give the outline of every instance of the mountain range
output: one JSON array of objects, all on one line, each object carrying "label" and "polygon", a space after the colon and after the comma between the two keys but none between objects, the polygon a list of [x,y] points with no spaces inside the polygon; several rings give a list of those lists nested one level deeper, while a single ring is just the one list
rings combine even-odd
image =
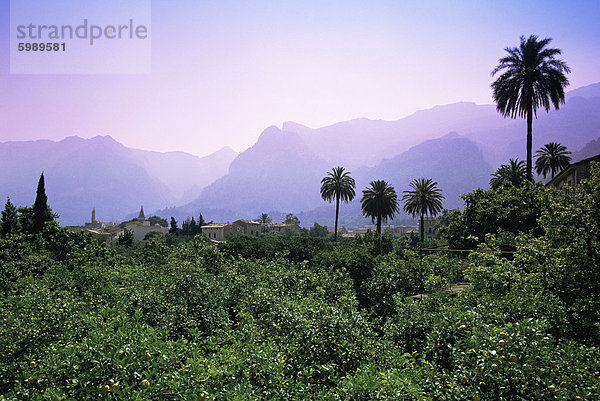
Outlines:
[{"label": "mountain range", "polygon": [[[99,220],[120,221],[137,213],[142,203],[146,210],[167,218],[172,216],[179,220],[202,213],[206,220],[232,221],[238,218],[254,218],[266,212],[278,217],[290,211],[299,216],[303,225],[310,226],[314,223],[333,225],[333,206],[319,198],[320,181],[332,167],[345,166],[357,181],[357,195],[355,200],[341,209],[341,224],[361,224],[367,222],[360,214],[361,191],[374,179],[386,179],[401,193],[412,179],[420,177],[433,178],[444,193],[444,208],[454,208],[462,205],[459,195],[479,187],[487,188],[491,172],[510,158],[525,158],[525,120],[503,118],[493,106],[462,102],[419,111],[398,121],[357,119],[319,128],[310,128],[294,122],[284,122],[281,128],[271,126],[262,132],[254,146],[239,154],[226,147],[203,159],[183,152],[160,153],[127,148],[110,137],[81,138],[69,137],[60,142],[42,141],[0,143],[0,196],[10,196],[15,204],[32,204],[39,171],[45,170],[47,192],[51,207],[60,214],[62,224],[79,224],[89,220],[89,212],[95,205]],[[540,112],[533,125],[533,150],[550,141],[560,142],[573,152],[574,159],[588,157],[600,146],[600,83],[567,92],[567,102],[558,111]],[[405,216],[399,216],[399,221],[411,221]]]},{"label": "mountain range", "polygon": [[127,148],[109,136],[99,136],[89,139],[72,136],[56,142],[46,140],[0,143],[0,198],[5,199],[9,196],[14,204],[23,206],[33,204],[39,174],[44,171],[47,194],[51,208],[60,215],[60,224],[71,225],[80,224],[90,220],[91,209],[95,206],[100,221],[120,221],[137,213],[142,205],[149,211],[184,202],[194,197],[198,189],[226,174],[230,163],[237,155],[231,148],[224,148],[206,157],[201,158],[182,152],[160,153]]},{"label": "mountain range", "polygon": [[[504,119],[493,106],[462,102],[421,111],[398,121],[374,121],[366,119],[352,120],[317,129],[312,129],[293,122],[285,122],[281,129],[270,127],[263,132],[254,146],[241,154],[232,163],[229,173],[204,189],[196,200],[182,207],[160,211],[159,215],[180,217],[195,215],[200,211],[214,221],[230,221],[238,217],[253,218],[266,211],[278,216],[282,210],[296,212],[305,226],[315,222],[332,226],[334,209],[319,197],[320,181],[331,168],[340,165],[350,170],[357,183],[357,198],[341,209],[340,224],[354,225],[369,222],[360,215],[361,190],[373,179],[384,179],[391,183],[399,193],[407,189],[410,180],[420,177],[433,178],[444,193],[444,208],[462,207],[460,195],[480,187],[487,188],[491,173],[510,158],[525,159],[525,122],[521,119]],[[567,102],[559,110],[539,113],[533,128],[534,150],[551,141],[559,142],[575,152],[600,136],[600,83],[591,86],[577,89],[567,94]]]}]

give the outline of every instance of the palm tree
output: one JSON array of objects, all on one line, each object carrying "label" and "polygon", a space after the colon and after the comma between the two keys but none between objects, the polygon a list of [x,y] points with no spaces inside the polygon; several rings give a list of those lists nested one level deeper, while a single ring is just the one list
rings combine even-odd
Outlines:
[{"label": "palm tree", "polygon": [[527,121],[527,179],[532,181],[532,124],[533,116],[537,117],[537,109],[543,107],[547,113],[552,105],[558,110],[560,103],[564,103],[564,88],[570,83],[564,74],[571,72],[566,63],[554,57],[561,54],[561,50],[554,48],[545,48],[553,40],[548,37],[539,41],[537,35],[532,35],[527,39],[521,35],[519,48],[506,48],[507,56],[500,59],[498,65],[492,72],[492,76],[501,71],[504,71],[492,85],[494,100],[497,104],[497,109],[503,116],[512,118],[525,117]]},{"label": "palm tree", "polygon": [[551,142],[546,144],[536,152],[536,158],[535,168],[538,175],[542,174],[545,179],[547,174],[550,171],[552,175],[552,180],[555,176],[555,174],[568,166],[571,160],[571,156],[567,156],[572,153],[568,151],[566,147],[555,142]]},{"label": "palm tree", "polygon": [[388,218],[393,219],[395,214],[399,212],[399,208],[397,195],[395,189],[383,180],[378,180],[370,182],[370,187],[368,187],[363,191],[363,196],[361,200],[361,209],[364,217],[371,217],[372,222],[377,222],[377,226],[376,230],[377,234],[381,234],[381,223],[383,219],[386,223]]},{"label": "palm tree", "polygon": [[490,182],[490,189],[496,190],[501,187],[504,182],[510,182],[513,186],[518,187],[520,186],[526,178],[526,169],[524,161],[520,161],[518,159],[509,159],[509,165],[502,164],[492,175]]},{"label": "palm tree", "polygon": [[268,215],[267,213],[262,213],[260,217],[259,216],[259,221],[261,224],[261,232],[266,232],[269,224],[273,221],[272,220]]},{"label": "palm tree", "polygon": [[434,216],[442,211],[442,201],[445,197],[441,195],[441,190],[437,187],[437,183],[430,179],[419,178],[412,181],[409,185],[412,189],[403,192],[404,210],[414,217],[420,215],[420,233],[421,243],[424,239],[424,215],[427,214]]},{"label": "palm tree", "polygon": [[340,200],[347,203],[353,200],[355,196],[355,181],[343,167],[337,167],[332,169],[332,171],[327,173],[327,176],[322,179],[320,192],[323,199],[331,203],[335,198],[336,204],[336,209],[334,235],[334,241],[337,241],[337,232]]}]

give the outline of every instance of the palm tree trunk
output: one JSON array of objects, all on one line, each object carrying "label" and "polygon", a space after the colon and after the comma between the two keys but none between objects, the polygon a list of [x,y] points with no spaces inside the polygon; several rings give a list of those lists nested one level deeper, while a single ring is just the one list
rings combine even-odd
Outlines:
[{"label": "palm tree trunk", "polygon": [[424,215],[422,212],[420,215],[420,234],[421,242],[425,241],[424,240]]},{"label": "palm tree trunk", "polygon": [[339,195],[337,195],[336,198],[336,214],[335,219],[334,238],[334,242],[337,241],[337,235],[338,223],[339,205]]},{"label": "palm tree trunk", "polygon": [[532,108],[530,105],[527,112],[527,180],[533,182],[532,175],[532,123],[533,113]]},{"label": "palm tree trunk", "polygon": [[377,234],[381,235],[381,215],[378,215],[377,218],[377,226],[376,230]]}]

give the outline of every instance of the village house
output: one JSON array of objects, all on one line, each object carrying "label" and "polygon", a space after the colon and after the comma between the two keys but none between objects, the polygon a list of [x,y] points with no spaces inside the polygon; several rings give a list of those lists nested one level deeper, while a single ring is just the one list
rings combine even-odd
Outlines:
[{"label": "village house", "polygon": [[138,217],[134,220],[125,224],[125,228],[132,231],[135,239],[143,239],[148,233],[153,232],[168,233],[170,228],[157,225],[159,224],[151,225],[150,220],[146,220],[143,208],[142,206]]},{"label": "village house", "polygon": [[417,228],[409,226],[395,226],[393,227],[389,227],[384,229],[384,232],[390,232],[393,236],[398,237],[407,236],[409,238],[412,232],[418,233]]},{"label": "village house", "polygon": [[216,241],[226,241],[227,238],[232,235],[242,235],[258,237],[260,235],[261,227],[261,223],[256,221],[246,220],[238,220],[232,223],[216,223],[202,226],[202,235],[209,239]]},{"label": "village house", "polygon": [[576,189],[580,181],[589,178],[591,171],[591,163],[596,162],[600,163],[600,154],[571,164],[563,170],[545,185],[561,189],[566,185]]},{"label": "village house", "polygon": [[[424,217],[423,219],[424,233],[424,238],[429,239],[436,239],[438,234],[438,232],[437,225],[439,221],[439,217],[434,217],[428,216],[430,217]],[[420,233],[420,226],[418,232]]]},{"label": "village house", "polygon": [[[261,235],[261,230],[263,226],[260,222],[249,220],[238,220],[232,223],[215,223],[202,226],[202,235],[211,240],[216,241],[226,241],[231,235],[241,235],[257,237]],[[288,228],[300,230],[299,226],[295,224],[275,224],[267,226],[267,231],[272,232],[283,232],[285,228],[290,227]]]},{"label": "village house", "polygon": [[296,231],[300,231],[301,227],[297,224],[290,224],[283,223],[279,224],[272,224],[268,226],[267,230],[270,232],[283,233],[286,229],[290,229]]},{"label": "village house", "polygon": [[211,240],[216,241],[225,241],[228,236],[233,235],[239,235],[243,234],[243,227],[232,223],[217,223],[205,225],[201,227],[202,231],[202,235]]},{"label": "village house", "polygon": [[254,236],[258,237],[260,235],[261,229],[261,223],[257,221],[245,220],[238,220],[233,223],[239,225],[244,228],[243,229],[243,234],[249,236]]}]

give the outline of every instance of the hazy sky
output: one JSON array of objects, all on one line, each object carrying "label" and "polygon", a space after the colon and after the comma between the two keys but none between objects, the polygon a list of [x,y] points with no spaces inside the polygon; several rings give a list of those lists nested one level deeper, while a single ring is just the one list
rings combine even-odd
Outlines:
[{"label": "hazy sky", "polygon": [[86,137],[109,135],[128,146],[160,151],[181,150],[202,156],[228,145],[240,152],[252,145],[265,127],[291,121],[315,127],[355,118],[396,120],[417,110],[460,101],[491,103],[490,73],[507,46],[518,46],[520,36],[533,34],[553,38],[552,46],[563,49],[562,59],[572,68],[570,90],[600,81],[600,1],[323,1],[250,1],[152,0],[151,51],[151,73],[142,75],[11,75],[9,67],[9,1],[1,2],[0,71],[0,141],[44,139],[58,140],[71,135]]}]

